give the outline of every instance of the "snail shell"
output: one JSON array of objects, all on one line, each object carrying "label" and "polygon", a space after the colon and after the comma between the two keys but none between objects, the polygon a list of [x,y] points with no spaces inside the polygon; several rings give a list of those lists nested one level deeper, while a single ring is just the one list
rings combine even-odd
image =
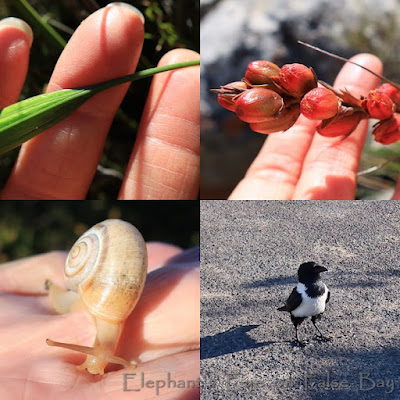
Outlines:
[{"label": "snail shell", "polygon": [[121,220],[109,219],[95,225],[86,232],[79,238],[71,249],[65,264],[65,279],[68,288],[78,293],[89,311],[94,316],[113,323],[120,323],[127,318],[135,306],[142,292],[145,282],[147,270],[147,252],[145,243],[141,234],[134,226]]}]

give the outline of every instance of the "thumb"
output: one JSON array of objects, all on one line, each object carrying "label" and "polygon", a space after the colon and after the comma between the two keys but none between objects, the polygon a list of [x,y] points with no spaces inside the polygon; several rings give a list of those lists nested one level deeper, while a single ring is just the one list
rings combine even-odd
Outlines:
[{"label": "thumb", "polygon": [[395,191],[392,197],[392,200],[400,200],[400,174],[398,177],[396,186]]}]

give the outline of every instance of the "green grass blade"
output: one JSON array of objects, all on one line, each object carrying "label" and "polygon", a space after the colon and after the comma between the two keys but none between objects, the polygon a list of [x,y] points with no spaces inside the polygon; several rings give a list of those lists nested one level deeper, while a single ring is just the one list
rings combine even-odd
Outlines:
[{"label": "green grass blade", "polygon": [[129,75],[93,85],[81,88],[71,89],[64,89],[59,91],[43,94],[26,99],[5,108],[0,113],[0,155],[20,145],[26,141],[50,128],[60,122],[71,114],[90,98],[96,94],[109,88],[125,83],[145,78],[162,72],[201,64],[199,60],[186,62],[174,64],[156,68],[152,68]]},{"label": "green grass blade", "polygon": [[80,89],[65,89],[60,91],[39,95],[19,102],[3,109],[0,114],[0,155],[20,145],[24,142],[41,133],[58,123],[68,116],[83,104],[93,94],[88,90]]},{"label": "green grass blade", "polygon": [[191,61],[179,63],[158,67],[151,68],[137,72],[136,73],[117,78],[89,86],[84,87],[81,89],[87,89],[91,90],[96,93],[97,93],[112,87],[129,82],[133,82],[159,73],[197,65],[201,64],[199,59]]},{"label": "green grass blade", "polygon": [[53,29],[51,25],[48,24],[28,2],[27,0],[18,0],[17,4],[24,12],[34,24],[36,24],[52,41],[60,50],[63,50],[66,45],[66,41]]}]

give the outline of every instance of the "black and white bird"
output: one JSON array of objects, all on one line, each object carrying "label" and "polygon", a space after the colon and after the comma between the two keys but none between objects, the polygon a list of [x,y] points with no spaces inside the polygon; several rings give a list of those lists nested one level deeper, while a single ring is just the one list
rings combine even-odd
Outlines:
[{"label": "black and white bird", "polygon": [[298,283],[291,293],[283,307],[278,308],[279,311],[285,311],[289,312],[296,331],[296,340],[301,345],[305,345],[299,340],[298,333],[298,327],[306,318],[310,317],[313,324],[322,338],[328,340],[321,332],[315,322],[320,319],[330,298],[330,293],[327,287],[321,280],[320,273],[328,271],[325,267],[319,265],[314,262],[307,262],[300,265],[298,272]]}]

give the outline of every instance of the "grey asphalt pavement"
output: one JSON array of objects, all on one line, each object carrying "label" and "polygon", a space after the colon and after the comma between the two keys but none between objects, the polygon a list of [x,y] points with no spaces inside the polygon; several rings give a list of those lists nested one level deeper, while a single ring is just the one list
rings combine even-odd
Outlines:
[{"label": "grey asphalt pavement", "polygon": [[[202,399],[264,399],[268,400],[400,399],[400,203],[395,201],[201,201],[201,357]],[[300,335],[310,343],[302,349],[294,343],[294,330],[289,314],[277,311],[296,284],[296,274],[299,264],[307,261],[315,261],[327,267],[329,271],[323,274],[323,279],[331,291],[331,299],[319,325],[320,329],[333,339],[328,342],[319,341],[310,320],[306,320],[299,328]]]}]

